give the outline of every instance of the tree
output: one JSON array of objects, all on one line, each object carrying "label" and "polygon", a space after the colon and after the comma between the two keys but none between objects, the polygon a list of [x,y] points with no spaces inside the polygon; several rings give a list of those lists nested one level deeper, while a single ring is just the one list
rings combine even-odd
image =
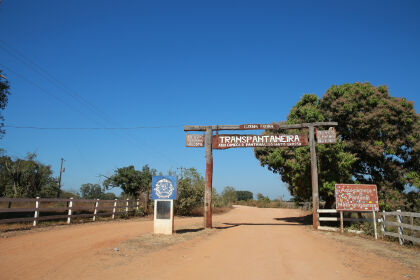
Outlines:
[{"label": "tree", "polygon": [[155,169],[151,169],[148,165],[144,165],[141,171],[136,170],[133,166],[119,168],[115,170],[113,175],[105,180],[103,184],[106,190],[114,187],[118,187],[122,189],[125,194],[132,197],[139,197],[143,194],[145,197],[145,210],[147,214],[149,202],[149,195],[151,191],[152,185],[152,176],[155,176],[157,172]]},{"label": "tree", "polygon": [[80,190],[81,197],[85,199],[99,199],[108,200],[115,199],[116,195],[112,193],[105,193],[106,188],[101,188],[100,184],[95,184],[87,183],[81,185]]},{"label": "tree", "polygon": [[237,194],[235,188],[230,186],[226,186],[223,190],[221,194],[225,205],[230,204],[236,201],[237,201]]},{"label": "tree", "polygon": [[240,201],[245,201],[252,200],[253,198],[253,193],[249,191],[236,191],[237,200]]},{"label": "tree", "polygon": [[204,179],[194,168],[185,169],[182,179],[178,180],[177,191],[177,200],[175,204],[175,213],[178,215],[191,215],[193,208],[199,207],[203,205],[204,197],[204,188],[205,184]]},{"label": "tree", "polygon": [[99,184],[95,184],[87,183],[81,185],[80,190],[81,197],[85,199],[100,199],[103,197],[104,193],[104,192]]},{"label": "tree", "polygon": [[[368,83],[355,83],[331,87],[321,99],[312,94],[306,94],[292,109],[287,118],[289,124],[305,122],[328,121],[338,121],[337,131],[338,139],[337,144],[331,145],[320,144],[316,146],[318,162],[320,193],[320,198],[326,201],[326,207],[331,207],[334,200],[334,183],[377,183],[382,209],[404,208],[405,195],[403,192],[406,185],[418,186],[419,174],[419,130],[419,117],[415,111],[412,102],[408,102],[402,98],[394,98],[390,96],[385,86],[375,87]],[[290,192],[296,201],[310,200],[311,195],[311,180],[309,147],[297,148],[255,148],[255,155],[260,161],[261,165],[266,166],[272,171],[280,174],[284,182],[288,183]],[[264,132],[269,134],[285,132],[280,130]]]},{"label": "tree", "polygon": [[36,160],[36,154],[28,153],[25,159],[19,159],[14,160],[8,156],[4,156],[0,157],[0,191],[2,196],[11,197],[56,197],[58,190],[58,180],[52,176],[53,173],[50,166],[44,165]]},{"label": "tree", "polygon": [[105,180],[103,184],[106,189],[117,187],[122,189],[124,193],[129,195],[133,197],[137,197],[140,192],[142,182],[141,181],[141,172],[137,170],[131,164],[131,166],[119,168],[115,170],[113,175]]},{"label": "tree", "polygon": [[2,71],[0,69],[0,138],[4,135],[5,131],[1,128],[5,126],[4,125],[3,120],[4,122],[4,118],[1,114],[1,111],[5,109],[8,102],[8,97],[10,94],[10,90],[9,92],[10,86],[8,80],[2,75]]}]

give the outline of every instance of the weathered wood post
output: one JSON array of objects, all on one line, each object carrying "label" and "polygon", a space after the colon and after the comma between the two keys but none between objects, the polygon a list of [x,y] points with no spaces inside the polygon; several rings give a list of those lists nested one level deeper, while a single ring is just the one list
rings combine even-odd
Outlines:
[{"label": "weathered wood post", "polygon": [[205,228],[212,228],[212,187],[213,165],[212,145],[213,141],[213,131],[211,126],[207,126],[206,129],[206,173],[205,178],[206,182],[205,189],[205,200],[204,204]]},{"label": "weathered wood post", "polygon": [[71,197],[69,202],[68,205],[68,213],[67,224],[70,224],[71,222],[72,209],[73,205],[73,198]]},{"label": "weathered wood post", "polygon": [[114,202],[112,215],[112,219],[116,218],[115,217],[116,210],[117,204],[117,199],[115,199]]},{"label": "weathered wood post", "polygon": [[36,201],[35,206],[36,209],[34,213],[34,217],[33,226],[37,226],[37,221],[38,223],[37,219],[39,216],[39,209],[38,211],[40,203],[39,201],[40,197],[36,197]]},{"label": "weathered wood post", "polygon": [[343,211],[340,211],[340,230],[342,234],[344,233],[343,218]]},{"label": "weathered wood post", "polygon": [[319,223],[319,215],[317,211],[319,208],[319,202],[318,183],[318,179],[317,162],[315,145],[314,136],[314,128],[313,124],[308,126],[309,132],[309,142],[310,146],[311,164],[312,189],[313,219],[313,229],[317,230]]}]

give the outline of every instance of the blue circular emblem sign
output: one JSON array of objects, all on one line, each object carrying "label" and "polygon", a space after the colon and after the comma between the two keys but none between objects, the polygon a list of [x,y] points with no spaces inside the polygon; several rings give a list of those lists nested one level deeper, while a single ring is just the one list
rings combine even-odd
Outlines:
[{"label": "blue circular emblem sign", "polygon": [[174,191],[174,187],[171,181],[165,178],[162,178],[156,182],[155,188],[155,192],[158,197],[163,199],[167,199],[171,197]]}]

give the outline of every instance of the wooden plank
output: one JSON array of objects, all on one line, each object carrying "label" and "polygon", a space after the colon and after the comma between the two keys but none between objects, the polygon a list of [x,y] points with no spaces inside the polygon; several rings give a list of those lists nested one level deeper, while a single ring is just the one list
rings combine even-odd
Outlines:
[{"label": "wooden plank", "polygon": [[[209,127],[213,130],[217,131],[220,130],[244,130],[242,129],[241,129],[241,125],[213,125],[209,126],[191,125],[188,125],[184,126],[184,131],[206,131],[206,128]],[[278,123],[274,124],[276,130],[277,129],[289,129],[306,128],[312,126],[336,126],[339,124],[336,122],[315,122],[313,123],[291,124],[282,124]]]},{"label": "wooden plank", "polygon": [[[406,240],[412,241],[413,242],[420,243],[420,238],[416,238],[411,236],[405,235],[403,235],[403,238]],[[388,232],[383,233],[388,236],[397,237],[395,238],[400,238],[400,235],[398,233]]]},{"label": "wooden plank", "polygon": [[222,134],[218,135],[213,135],[213,149],[243,148],[250,147],[299,147],[308,145],[307,135],[292,134],[288,135],[283,134],[273,135],[254,135],[246,134],[248,135],[232,134]]},{"label": "wooden plank", "polygon": [[213,129],[210,127],[206,127],[206,167],[205,182],[204,205],[204,228],[212,228],[212,190],[213,168],[213,152],[212,154],[213,146]]},{"label": "wooden plank", "polygon": [[335,209],[318,209],[317,212],[320,213],[336,213],[339,212]]},{"label": "wooden plank", "polygon": [[339,221],[339,218],[337,217],[319,217],[319,221]]},{"label": "wooden plank", "polygon": [[0,198],[0,202],[10,202],[8,201],[13,202],[35,202],[36,199],[34,198]]},{"label": "wooden plank", "polygon": [[312,202],[313,210],[312,208],[313,220],[313,229],[316,230],[319,225],[319,215],[317,211],[319,208],[319,195],[318,178],[317,161],[315,145],[314,134],[314,126],[312,125],[310,126],[309,127],[309,144],[310,148],[311,168],[311,174],[312,196]]},{"label": "wooden plank", "polygon": [[0,224],[13,223],[27,222],[32,221],[30,222],[34,221],[34,218],[32,217],[28,217],[30,218],[20,218],[8,219],[4,219],[0,220]]},{"label": "wooden plank", "polygon": [[340,229],[331,227],[323,226],[318,226],[317,228],[318,230],[331,231],[337,232],[341,230]]},{"label": "wooden plank", "polygon": [[395,222],[384,222],[385,225],[400,227],[401,227],[413,230],[420,231],[420,226],[416,226],[408,224]]},{"label": "wooden plank", "polygon": [[388,216],[392,215],[393,216],[397,215],[404,216],[412,217],[416,217],[420,218],[420,213],[414,212],[399,212],[393,211],[395,212],[381,212],[380,214],[383,216]]}]

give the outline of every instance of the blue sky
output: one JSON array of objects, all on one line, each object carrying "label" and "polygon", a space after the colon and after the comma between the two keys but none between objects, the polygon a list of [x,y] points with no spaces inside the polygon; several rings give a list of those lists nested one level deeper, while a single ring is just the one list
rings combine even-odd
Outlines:
[{"label": "blue sky", "polygon": [[[3,0],[0,5],[0,67],[10,81],[12,94],[4,114],[7,125],[50,127],[116,127],[159,126],[163,128],[123,131],[93,130],[79,131],[14,129],[9,127],[0,145],[12,156],[22,157],[28,152],[38,152],[40,162],[50,164],[58,173],[61,156],[65,158],[64,188],[78,190],[82,183],[100,183],[99,174],[111,175],[115,168],[134,164],[139,170],[145,163],[162,172],[179,167],[195,167],[204,175],[205,166],[204,149],[185,147],[184,125],[263,123],[285,120],[289,111],[304,93],[316,93],[320,98],[331,85],[367,81],[375,85],[388,85],[391,95],[415,101],[415,109],[419,111],[418,83],[420,75],[420,6],[418,1],[95,1],[19,1]],[[273,198],[281,196],[289,198],[287,188],[277,175],[260,166],[251,149],[231,149],[214,152],[214,186],[219,192],[227,185],[256,193],[260,192]],[[22,55],[34,63],[22,63]],[[39,66],[55,78],[50,77],[35,66]]]}]

